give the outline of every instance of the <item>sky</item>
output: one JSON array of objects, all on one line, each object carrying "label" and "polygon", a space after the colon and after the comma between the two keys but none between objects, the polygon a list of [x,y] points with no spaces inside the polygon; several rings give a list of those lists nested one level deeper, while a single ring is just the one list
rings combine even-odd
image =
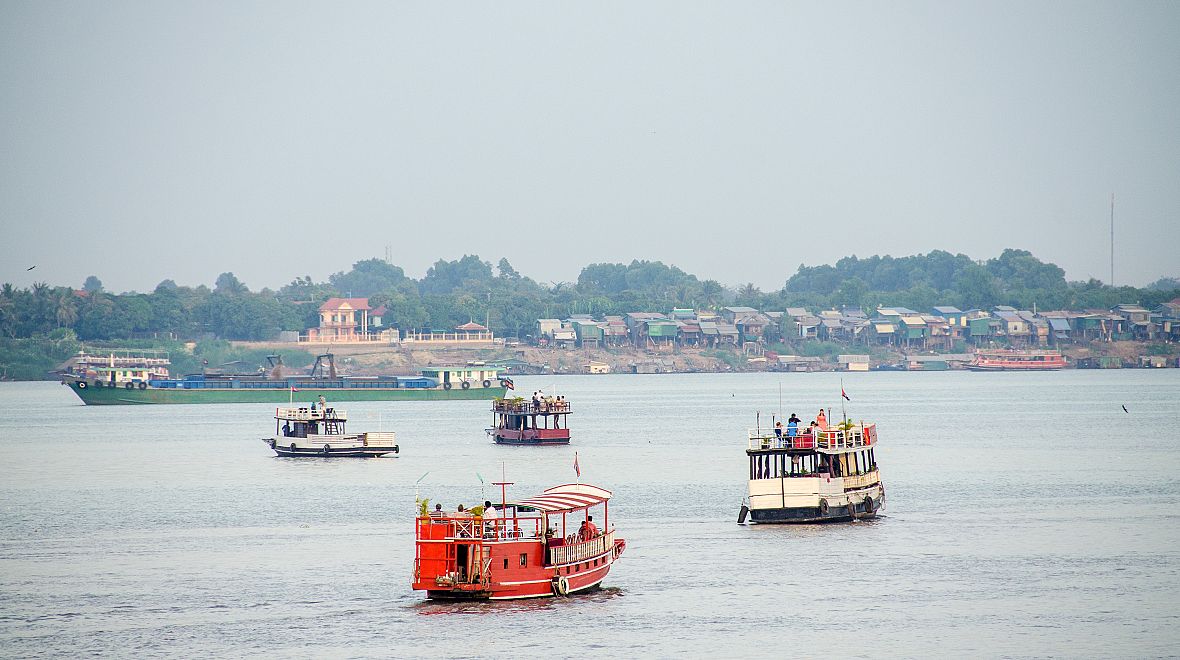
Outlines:
[{"label": "sky", "polygon": [[494,264],[506,256],[516,270],[541,282],[573,281],[587,263],[660,260],[703,278],[776,290],[801,265],[832,263],[845,255],[910,255],[940,249],[986,260],[1013,246],[1062,266],[1069,280],[1110,279],[1111,194],[1115,196],[1115,283],[1140,286],[1180,271],[1180,2],[481,2],[4,1],[0,12],[0,281],[78,286],[93,273],[112,291],[151,291],[161,280],[210,285],[227,270],[257,291],[309,275],[318,282],[362,259],[386,256],[418,279],[435,260],[477,254]]}]

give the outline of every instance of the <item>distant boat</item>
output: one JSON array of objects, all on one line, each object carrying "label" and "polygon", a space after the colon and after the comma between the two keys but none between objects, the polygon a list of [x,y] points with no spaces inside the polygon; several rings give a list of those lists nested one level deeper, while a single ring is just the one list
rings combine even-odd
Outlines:
[{"label": "distant boat", "polygon": [[521,398],[509,399],[497,399],[493,401],[494,427],[487,429],[488,433],[496,443],[514,445],[568,445],[570,441],[570,433],[568,425],[568,417],[571,411],[569,400],[547,397],[536,402]]},{"label": "distant boat", "polygon": [[214,403],[283,403],[298,399],[316,399],[321,396],[333,401],[474,400],[502,397],[509,381],[500,377],[497,368],[481,364],[423,369],[417,376],[345,376],[337,373],[332,353],[319,355],[307,376],[282,376],[281,358],[271,355],[271,373],[237,374],[194,374],[172,379],[169,374],[167,354],[136,352],[112,352],[108,355],[79,355],[70,366],[59,373],[61,379],[86,405]]},{"label": "distant boat", "polygon": [[1058,370],[1067,366],[1064,356],[1058,351],[1043,350],[1039,351],[1030,350],[1026,351],[1016,350],[993,350],[977,352],[973,361],[968,364],[967,368],[974,371],[1035,371]]},{"label": "distant boat", "polygon": [[347,413],[332,407],[321,407],[317,409],[314,404],[310,407],[278,408],[275,412],[276,428],[275,437],[262,439],[281,457],[379,457],[391,453],[396,454],[400,451],[394,432],[370,432],[355,434],[346,434]]}]

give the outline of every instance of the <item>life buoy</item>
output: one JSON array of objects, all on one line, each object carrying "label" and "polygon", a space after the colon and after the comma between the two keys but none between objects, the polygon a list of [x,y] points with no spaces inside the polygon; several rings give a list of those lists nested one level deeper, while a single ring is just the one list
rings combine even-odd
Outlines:
[{"label": "life buoy", "polygon": [[128,382],[124,384],[125,389],[130,390],[134,388],[134,383],[130,382]]},{"label": "life buoy", "polygon": [[79,381],[75,383],[77,389],[81,390],[86,389],[88,385],[85,381]]},{"label": "life buoy", "polygon": [[93,383],[95,388],[101,389],[103,386],[103,381],[99,380],[97,380]]},{"label": "life buoy", "polygon": [[450,390],[452,387],[451,383],[447,382],[443,384],[443,389],[446,390]]},{"label": "life buoy", "polygon": [[822,516],[827,516],[830,510],[829,505],[826,499],[821,499],[819,502],[819,511]]},{"label": "life buoy", "polygon": [[486,379],[482,381],[482,387],[487,388],[491,387],[491,381],[488,379]]},{"label": "life buoy", "polygon": [[138,383],[138,389],[143,390],[147,388],[147,383],[142,381]]},{"label": "life buoy", "polygon": [[393,449],[393,453],[398,454],[400,450],[398,445],[394,445]]},{"label": "life buoy", "polygon": [[326,456],[330,454],[331,448],[329,444],[325,444],[322,450],[322,454]]},{"label": "life buoy", "polygon": [[470,382],[464,380],[461,384],[462,389],[466,390],[470,388]]},{"label": "life buoy", "polygon": [[866,496],[864,499],[864,510],[866,514],[870,514],[874,512],[875,508],[875,502],[871,496]]},{"label": "life buoy", "polygon": [[567,596],[569,592],[569,585],[566,577],[559,576],[553,580],[552,587],[555,594],[559,596]]}]

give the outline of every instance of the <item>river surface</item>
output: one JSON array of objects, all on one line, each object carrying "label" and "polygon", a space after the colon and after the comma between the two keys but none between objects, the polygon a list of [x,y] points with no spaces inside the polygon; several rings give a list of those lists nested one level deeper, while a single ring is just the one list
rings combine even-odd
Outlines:
[{"label": "river surface", "polygon": [[[210,657],[643,656],[664,657],[1169,656],[1180,647],[1180,370],[1010,374],[953,372],[843,374],[849,418],[877,421],[882,442],[876,453],[888,491],[887,508],[875,521],[802,526],[738,525],[735,519],[746,488],[746,429],[780,411],[810,420],[822,404],[839,416],[839,374],[716,374],[519,377],[517,391],[561,393],[572,401],[574,446],[533,448],[495,446],[482,432],[491,421],[488,402],[347,403],[351,431],[396,430],[402,456],[382,459],[278,459],[258,438],[273,434],[273,406],[266,404],[84,407],[68,389],[54,383],[0,383],[0,656]],[[517,498],[572,479],[575,449],[586,481],[614,490],[610,518],[629,545],[598,593],[565,599],[479,604],[434,604],[410,589],[416,486],[435,503],[473,505],[499,495],[491,483],[505,473]]]}]

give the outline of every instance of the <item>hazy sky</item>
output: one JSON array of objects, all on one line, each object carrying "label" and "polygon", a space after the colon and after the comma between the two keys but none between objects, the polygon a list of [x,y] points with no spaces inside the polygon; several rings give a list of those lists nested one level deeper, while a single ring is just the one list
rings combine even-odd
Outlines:
[{"label": "hazy sky", "polygon": [[776,289],[801,264],[830,263],[845,255],[907,255],[940,248],[982,259],[1016,246],[1064,267],[1069,279],[1109,278],[1109,194],[1116,193],[1116,283],[1140,285],[1180,270],[1180,2],[933,2],[927,3],[651,2],[60,2],[3,0],[0,17],[0,282],[75,284],[96,273],[110,290],[150,290],[165,277],[194,286],[231,270],[253,289],[279,286],[307,273],[317,280],[392,248],[394,262],[419,278],[434,260],[474,253],[494,263],[505,255],[518,271],[542,281],[572,281],[587,263],[658,259],[703,277]]}]

